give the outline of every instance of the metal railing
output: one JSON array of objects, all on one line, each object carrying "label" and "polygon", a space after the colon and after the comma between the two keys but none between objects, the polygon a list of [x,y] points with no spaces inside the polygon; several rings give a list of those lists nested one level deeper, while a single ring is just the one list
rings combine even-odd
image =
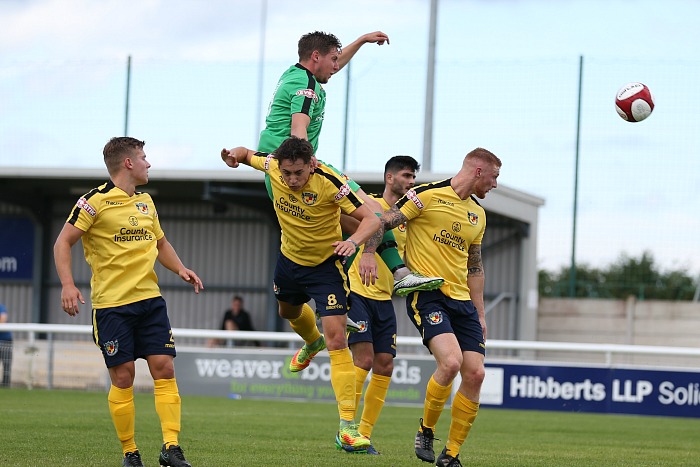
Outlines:
[{"label": "metal railing", "polygon": [[[488,340],[488,350],[498,349],[502,350],[523,351],[531,360],[533,352],[560,352],[576,354],[598,354],[603,356],[605,360],[604,366],[612,367],[614,356],[621,355],[640,355],[700,357],[700,348],[635,345],[532,341],[500,340]],[[9,331],[19,333],[27,333],[25,353],[36,352],[38,343],[43,340],[47,351],[46,359],[47,389],[54,387],[55,347],[57,335],[75,334],[89,336],[92,332],[92,325],[82,325],[32,324],[26,323],[0,323],[0,331]],[[293,332],[229,331],[197,329],[174,328],[173,335],[179,338],[216,339],[289,343],[292,347],[301,343],[301,338]],[[402,346],[411,347],[419,347],[423,345],[420,337],[398,336],[396,341],[400,351]],[[31,372],[35,369],[32,356],[30,356],[29,367]],[[246,348],[249,352],[252,348]]]}]

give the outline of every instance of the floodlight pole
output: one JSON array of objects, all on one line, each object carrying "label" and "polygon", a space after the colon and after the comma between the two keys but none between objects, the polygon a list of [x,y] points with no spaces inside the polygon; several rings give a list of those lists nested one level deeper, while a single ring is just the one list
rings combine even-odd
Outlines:
[{"label": "floodlight pole", "polygon": [[432,147],[433,125],[434,92],[435,72],[436,27],[437,19],[438,0],[431,0],[430,10],[429,43],[426,86],[426,97],[424,121],[423,159],[422,166],[423,170],[430,172],[432,168]]},{"label": "floodlight pole", "polygon": [[256,119],[255,135],[256,149],[259,146],[260,128],[263,117],[262,115],[263,103],[263,86],[265,46],[266,30],[267,6],[267,0],[263,0],[261,8],[260,37],[259,59],[258,70],[258,109]]},{"label": "floodlight pole", "polygon": [[344,122],[343,139],[343,146],[342,163],[341,167],[343,171],[347,170],[348,137],[348,126],[349,114],[350,96],[351,74],[351,65],[352,61],[349,61],[346,66],[347,72],[346,85],[345,108]]},{"label": "floodlight pole", "polygon": [[124,132],[124,136],[128,136],[128,131],[129,109],[130,92],[131,70],[131,55],[129,55],[127,62],[127,70],[126,91],[125,114]]},{"label": "floodlight pole", "polygon": [[573,220],[572,239],[571,260],[569,280],[569,297],[574,298],[576,295],[576,244],[577,222],[578,186],[579,161],[580,141],[581,108],[582,96],[583,59],[580,54],[579,61],[578,105],[577,117],[575,160],[574,196],[573,207]]}]

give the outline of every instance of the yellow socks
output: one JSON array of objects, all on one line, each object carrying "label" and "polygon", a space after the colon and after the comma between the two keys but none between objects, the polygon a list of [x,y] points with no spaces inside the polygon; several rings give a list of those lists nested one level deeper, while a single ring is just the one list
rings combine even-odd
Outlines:
[{"label": "yellow socks", "polygon": [[466,439],[479,410],[479,403],[470,400],[458,391],[452,403],[451,420],[446,446],[448,454],[453,457],[459,454],[460,447]]},{"label": "yellow socks", "polygon": [[328,352],[330,357],[330,370],[331,382],[338,404],[338,409],[341,420],[352,421],[354,418],[356,408],[355,403],[355,369],[350,351],[348,347]]},{"label": "yellow socks", "polygon": [[109,411],[119,439],[121,443],[123,453],[136,451],[137,449],[134,437],[135,415],[135,407],[133,397],[133,387],[122,389],[112,385],[109,392],[108,397]]},{"label": "yellow socks", "polygon": [[364,403],[361,420],[358,430],[360,434],[369,438],[383,408],[391,379],[390,376],[377,375],[373,373],[364,396]]},{"label": "yellow socks", "polygon": [[434,429],[437,423],[445,404],[451,393],[452,384],[445,386],[441,386],[435,381],[434,376],[431,376],[427,386],[424,406],[423,425],[428,428]]},{"label": "yellow socks", "polygon": [[361,398],[365,382],[369,371],[359,367],[355,366],[355,405],[356,411],[359,407]]},{"label": "yellow socks", "polygon": [[163,440],[166,445],[166,449],[172,445],[178,445],[178,437],[181,426],[181,400],[175,378],[171,379],[166,379],[154,380],[154,387],[155,409],[160,419],[163,438]]},{"label": "yellow socks", "polygon": [[301,315],[297,318],[289,321],[292,328],[305,342],[307,344],[311,344],[321,337],[321,335],[316,324],[316,316],[312,308],[307,304],[303,304]]}]

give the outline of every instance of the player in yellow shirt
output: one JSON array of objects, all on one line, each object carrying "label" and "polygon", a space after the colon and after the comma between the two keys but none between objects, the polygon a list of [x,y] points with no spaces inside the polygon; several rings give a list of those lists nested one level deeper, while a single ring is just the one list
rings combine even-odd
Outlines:
[{"label": "player in yellow shirt", "polygon": [[[343,448],[356,451],[367,451],[370,441],[358,433],[354,420],[355,410],[355,372],[346,336],[347,298],[349,291],[343,263],[345,258],[355,253],[358,247],[380,228],[379,218],[355,194],[344,179],[320,163],[314,170],[312,164],[313,148],[307,140],[292,136],[284,141],[272,154],[258,152],[242,147],[221,151],[222,160],[230,167],[234,168],[243,163],[270,175],[274,209],[281,228],[281,247],[274,275],[274,289],[279,305],[280,316],[288,320],[293,330],[305,340],[305,345],[294,355],[290,366],[295,372],[307,367],[314,355],[327,346],[330,359],[330,375],[338,406],[340,425],[337,436]],[[340,224],[341,211],[360,221],[359,228],[343,242]],[[313,297],[323,326],[324,336],[320,334],[313,309],[305,305]]]},{"label": "player in yellow shirt", "polygon": [[[358,431],[362,435],[371,439],[372,432],[383,408],[393,372],[393,360],[396,355],[397,322],[392,302],[393,282],[392,272],[375,252],[374,258],[378,266],[378,277],[374,284],[364,285],[359,273],[361,261],[356,258],[348,272],[351,287],[350,300],[352,305],[349,312],[350,318],[360,325],[360,332],[349,334],[348,341],[353,357],[356,379],[356,406],[358,406],[368,374],[373,371],[365,392],[363,409]],[[394,156],[386,162],[384,172],[385,187],[382,195],[371,195],[381,206],[383,211],[388,209],[414,185],[417,171],[421,168],[416,160],[409,156]],[[393,230],[399,253],[403,256],[406,237],[406,225],[401,225]],[[379,454],[372,444],[367,450],[367,454]]]},{"label": "player in yellow shirt", "polygon": [[190,467],[178,443],[181,413],[181,400],[176,382],[173,362],[176,352],[165,301],[161,296],[154,267],[156,260],[194,286],[195,293],[204,288],[202,282],[193,271],[185,267],[162,230],[154,203],[149,194],[136,191],[136,187],[147,184],[150,165],[143,150],[144,142],[130,137],[117,137],[110,140],[104,148],[104,160],[111,178],[108,182],[82,196],[73,208],[54,245],[56,269],[62,285],[61,302],[63,310],[73,317],[79,312],[79,304],[85,302],[73,279],[71,248],[82,239],[85,258],[92,271],[91,288],[93,339],[101,350],[110,375],[111,387],[108,396],[110,414],[122,446],[124,466],[143,466],[134,435],[135,410],[133,392],[136,358],[145,358],[154,381],[155,408],[161,423],[163,443],[159,459],[161,465],[176,467]]},{"label": "player in yellow shirt", "polygon": [[[459,451],[469,432],[478,412],[480,391],[485,373],[484,365],[486,330],[484,303],[484,271],[481,254],[481,245],[486,225],[485,212],[475,199],[483,199],[491,189],[496,188],[502,162],[493,153],[478,147],[467,154],[459,172],[450,179],[422,185],[410,190],[389,210],[382,215],[383,228],[388,229],[407,223],[407,240],[405,254],[409,269],[426,274],[443,277],[445,281],[440,290],[413,292],[406,297],[407,312],[421,335],[424,343],[436,360],[437,367],[427,385],[423,416],[420,421],[420,428],[415,438],[415,453],[421,460],[441,466],[460,466]],[[436,462],[433,446],[435,427],[445,404],[451,393],[452,382],[459,372],[463,379],[452,402],[450,427],[445,447]],[[373,251],[380,241],[381,230],[366,243],[365,251]],[[362,255],[369,259],[372,255]]]}]

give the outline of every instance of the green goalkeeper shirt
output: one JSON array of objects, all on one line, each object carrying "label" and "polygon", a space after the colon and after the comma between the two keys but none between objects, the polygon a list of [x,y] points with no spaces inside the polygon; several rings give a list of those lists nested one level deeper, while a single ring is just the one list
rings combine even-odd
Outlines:
[{"label": "green goalkeeper shirt", "polygon": [[310,121],[307,131],[307,137],[312,146],[315,154],[318,147],[318,140],[323,123],[326,100],[326,92],[310,71],[297,63],[285,71],[278,82],[268,109],[265,129],[261,132],[258,150],[262,152],[273,153],[283,141],[291,136],[291,130],[292,114],[301,113],[309,115]]}]

